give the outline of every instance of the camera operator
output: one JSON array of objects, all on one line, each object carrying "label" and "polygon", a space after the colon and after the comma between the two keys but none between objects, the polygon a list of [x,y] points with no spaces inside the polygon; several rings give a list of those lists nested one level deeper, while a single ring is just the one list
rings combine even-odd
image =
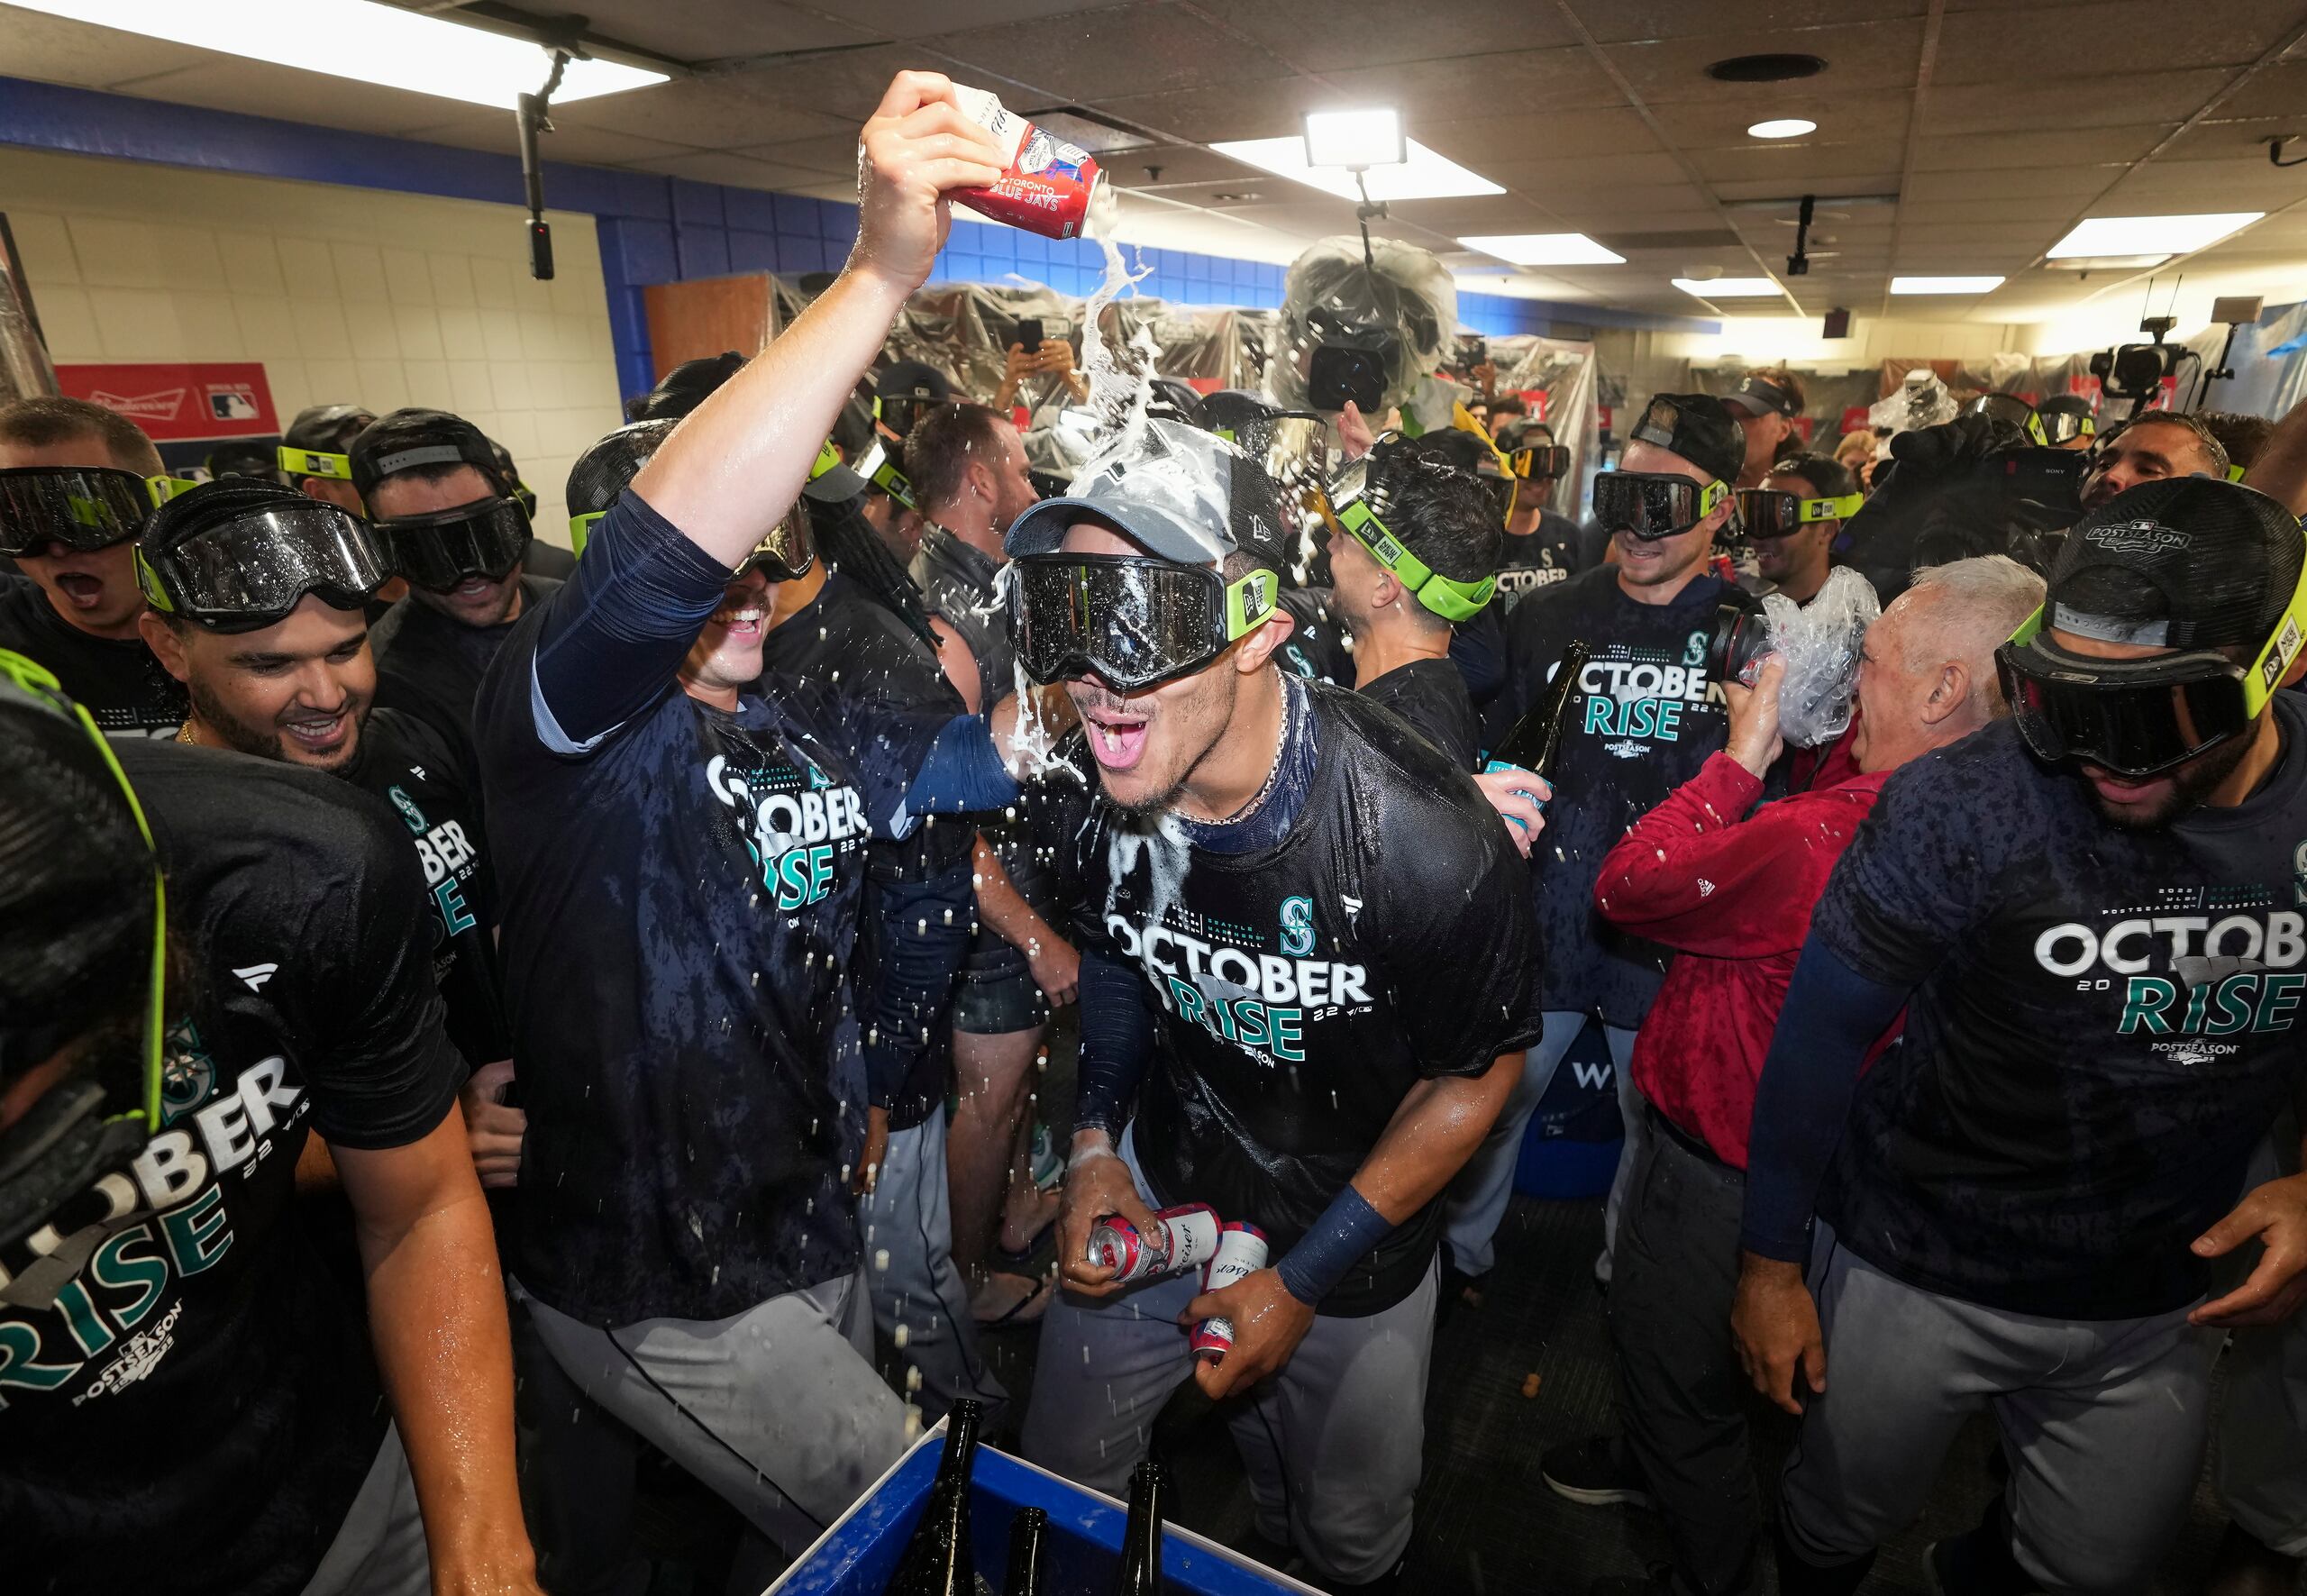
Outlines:
[{"label": "camera operator", "polygon": [[[1912,1520],[1960,1424],[1983,1407],[1996,1418],[2013,1480],[1979,1528],[1931,1552],[1935,1584],[1953,1591],[2139,1590],[2178,1528],[2197,1482],[2219,1328],[2283,1319],[2307,1292],[2307,1183],[2295,1176],[2242,1191],[2248,1160],[2299,1082],[2296,1013],[2307,950],[2292,901],[2307,803],[2307,707],[2273,688],[2300,653],[2303,542],[2296,518],[2264,494],[2201,478],[2144,483],[2088,511],[2062,545],[2042,608],[1997,655],[2013,717],[1900,771],[1829,881],[1793,977],[1755,1096],[1733,1333],[1755,1386],[1805,1421],[1782,1492],[1781,1590],[1855,1591],[1883,1540]],[[2211,1262],[2258,1236],[2266,1252],[2245,1285],[2207,1301]],[[1865,1048],[1904,1008],[1903,1044],[1861,1079]]]},{"label": "camera operator", "polygon": [[2224,448],[2200,418],[2182,412],[2150,411],[2134,417],[2110,433],[2103,434],[2091,456],[2091,463],[2079,492],[2084,509],[2096,509],[2122,492],[2143,482],[2199,474],[2225,479],[2230,461]]},{"label": "camera operator", "polygon": [[1589,1504],[1646,1498],[1664,1518],[1676,1549],[1673,1580],[1641,1585],[1603,1581],[1595,1591],[1725,1592],[1752,1590],[1757,1516],[1746,1417],[1749,1389],[1722,1328],[1736,1293],[1740,1214],[1755,1085],[1815,906],[1835,865],[1895,768],[1966,736],[2006,708],[1995,683],[1994,649],[2041,603],[2042,580],[2009,559],[1992,557],[1930,569],[1865,632],[1863,656],[1848,661],[1861,708],[1838,778],[1764,804],[1764,777],[1782,751],[1779,692],[1785,664],[1772,659],[1753,690],[1726,680],[1729,743],[1609,851],[1594,890],[1597,907],[1612,923],[1677,950],[1664,983],[1637,1038],[1633,1067],[1652,1125],[1619,1227],[1608,1318],[1618,1358],[1622,1435],[1550,1450],[1542,1477]]}]

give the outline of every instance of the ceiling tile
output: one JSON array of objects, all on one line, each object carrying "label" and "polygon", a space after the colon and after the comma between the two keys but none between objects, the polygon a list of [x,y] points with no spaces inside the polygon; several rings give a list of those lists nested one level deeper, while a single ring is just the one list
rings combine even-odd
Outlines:
[{"label": "ceiling tile", "polygon": [[1662,151],[1652,153],[1625,153],[1570,160],[1527,160],[1511,156],[1482,161],[1477,169],[1483,176],[1509,187],[1533,192],[1547,189],[1591,189],[1616,184],[1688,184],[1687,171],[1674,156]]},{"label": "ceiling tile", "polygon": [[1895,195],[1899,190],[1899,175],[1895,170],[1847,175],[1791,187],[1785,180],[1770,179],[1713,183],[1712,193],[1724,203],[1785,199],[1792,205],[1803,193],[1816,194],[1820,205],[1829,205],[1837,196]]},{"label": "ceiling tile", "polygon": [[854,189],[860,141],[856,131],[809,139],[737,147],[734,152],[768,162],[821,172],[843,178]]},{"label": "ceiling tile", "polygon": [[1865,21],[1920,17],[1928,9],[1928,0],[1743,0],[1734,11],[1719,0],[1571,0],[1571,6],[1598,40],[1606,43],[1712,35],[1720,48],[1708,59],[1799,46],[1746,44],[1746,40],[1753,32],[1778,34],[1795,30]]},{"label": "ceiling tile", "polygon": [[2296,115],[2302,105],[2307,105],[2307,60],[2288,59],[2255,73],[2231,96],[2220,102],[2213,114],[2222,118]]},{"label": "ceiling tile", "polygon": [[1655,152],[1663,149],[1638,112],[1629,107],[1603,107],[1582,110],[1573,116],[1524,112],[1459,120],[1420,120],[1411,126],[1411,134],[1438,151],[1466,164],[1519,160],[1568,160],[1591,156]]},{"label": "ceiling tile", "polygon": [[1953,15],[1943,23],[1934,80],[1947,86],[2040,81],[2040,74],[2026,69],[2034,63],[2057,63],[2061,77],[2089,78],[2212,66],[2237,66],[2254,60],[2299,25],[2302,19],[2296,0],[2221,0],[2202,26],[2174,25],[2173,0],[2100,0],[2086,11],[2028,5]]},{"label": "ceiling tile", "polygon": [[1181,8],[1141,6],[939,34],[921,41],[924,47],[971,66],[1007,72],[1064,99],[1096,101],[1099,96],[1156,92],[1271,78],[1286,69],[1264,50]]},{"label": "ceiling tile", "polygon": [[1500,234],[1551,230],[1552,214],[1531,201],[1513,194],[1393,203],[1389,209],[1397,219],[1453,238],[1468,234]]},{"label": "ceiling tile", "polygon": [[[1987,197],[2077,201],[2095,196],[2125,174],[2123,166],[2050,167],[2039,169],[2011,169],[1965,172],[1916,172],[1904,191],[1906,198],[1916,200],[1982,198]],[[2046,212],[2059,208],[2054,205],[2043,205]]]},{"label": "ceiling tile", "polygon": [[680,61],[691,63],[871,41],[877,34],[831,13],[779,4],[772,0],[683,0],[670,5],[661,0],[588,0],[584,8],[590,32]]},{"label": "ceiling tile", "polygon": [[[911,39],[940,32],[1068,16],[1093,11],[1112,9],[1141,0],[938,0],[933,5],[922,5],[919,0],[840,0],[837,10],[843,21],[892,39]],[[753,0],[723,0],[724,4],[749,5]]]},{"label": "ceiling tile", "polygon": [[1928,135],[1991,132],[2028,133],[2045,128],[2128,127],[2145,122],[2179,122],[2193,114],[2225,85],[2231,74],[2217,68],[2090,78],[2048,78],[2039,73],[1996,84],[1933,87],[1923,112],[1923,132]]},{"label": "ceiling tile", "polygon": [[570,127],[597,129],[704,149],[726,149],[796,140],[814,135],[843,135],[853,142],[860,120],[807,107],[807,102],[781,102],[763,95],[749,77],[673,81],[623,94],[597,97],[554,109],[553,121]]},{"label": "ceiling tile", "polygon": [[[688,146],[610,131],[576,126],[557,114],[555,129],[541,137],[541,152],[550,160],[614,166],[688,152]],[[500,153],[518,153],[514,114],[477,107],[437,124],[408,130],[406,136],[431,142]]]},{"label": "ceiling tile", "polygon": [[1791,95],[1763,106],[1740,99],[1681,101],[1654,105],[1653,112],[1670,140],[1682,149],[1718,148],[1753,149],[1758,144],[1746,130],[1762,116],[1805,118],[1819,123],[1819,132],[1811,137],[1831,142],[1903,141],[1911,93],[1886,91],[1860,97],[1842,98]]},{"label": "ceiling tile", "polygon": [[[2307,136],[2307,114],[2289,116],[2206,121],[2184,131],[2157,156],[2157,162],[2230,162],[2269,169],[2267,142],[2271,138]],[[2285,159],[2296,159],[2302,148],[2295,142],[2284,150]]]},{"label": "ceiling tile", "polygon": [[1338,105],[1374,102],[1400,105],[1409,120],[1462,117],[1469,105],[1487,105],[1551,113],[1622,105],[1623,97],[1601,68],[1583,48],[1510,51],[1472,58],[1401,63],[1383,68],[1327,73],[1336,90],[1328,102]]},{"label": "ceiling tile", "polygon": [[1121,96],[1099,101],[1096,110],[1165,133],[1176,139],[1206,142],[1288,135],[1299,131],[1301,112],[1339,100],[1336,92],[1314,78],[1281,78],[1255,84]]},{"label": "ceiling tile", "polygon": [[[1482,56],[1540,48],[1569,47],[1578,43],[1576,32],[1554,8],[1518,0],[1419,0],[1411,27],[1398,0],[1325,0],[1318,23],[1302,9],[1265,0],[1201,0],[1199,9],[1254,39],[1298,68],[1323,73],[1436,58]],[[1469,62],[1470,69],[1479,73],[1480,62]]]},{"label": "ceiling tile", "polygon": [[[1155,187],[1163,192],[1188,186],[1210,186],[1224,189],[1254,189],[1270,196],[1279,189],[1297,191],[1303,187],[1196,146],[1172,144],[1137,149],[1101,158],[1100,164],[1113,180],[1128,188]],[[1158,178],[1148,174],[1148,167],[1160,168]]]},{"label": "ceiling tile", "polygon": [[1694,164],[1710,180],[1771,180],[1782,187],[1799,186],[1810,179],[1898,169],[1903,159],[1903,143],[1888,139],[1843,143],[1817,143],[1807,141],[1752,141],[1741,147],[1698,150],[1691,155]]},{"label": "ceiling tile", "polygon": [[[1608,46],[1606,52],[1644,101],[1655,105],[1690,101],[1775,107],[1791,95],[1847,97],[1856,90],[1911,88],[1916,78],[1923,32],[1920,21],[1909,19],[1773,32],[1742,31],[1737,33]],[[1722,83],[1707,77],[1705,68],[1725,55],[1782,51],[1817,55],[1828,63],[1822,72],[1796,85]]]},{"label": "ceiling tile", "polygon": [[2173,122],[2070,130],[2037,127],[2021,138],[1998,133],[1927,137],[1919,141],[1916,159],[1917,170],[1972,170],[2126,162],[2142,158],[2178,124]]},{"label": "ceiling tile", "polygon": [[821,182],[825,174],[755,160],[726,151],[699,150],[679,156],[654,159],[631,163],[635,169],[746,188],[789,190],[798,184]]},{"label": "ceiling tile", "polygon": [[1910,200],[1901,205],[1901,214],[1907,231],[1948,223],[2004,223],[2040,224],[2046,228],[2047,242],[2063,232],[2074,207],[2068,207],[2066,215],[2058,214],[2050,203],[2038,199],[1965,198],[1940,200]]},{"label": "ceiling tile", "polygon": [[[834,115],[852,135],[878,105],[897,71],[933,65],[944,70],[950,63],[926,59],[926,50],[920,45],[889,45],[866,49],[834,50],[793,60],[770,63],[708,81],[725,81],[768,105],[798,107]],[[995,91],[1014,106],[1053,103],[1041,92],[1027,87],[1007,70],[981,68],[959,75],[962,79]],[[780,135],[772,130],[716,141],[733,146],[771,141]]]},{"label": "ceiling tile", "polygon": [[98,87],[115,87],[143,78],[216,59],[211,52],[149,38],[137,33],[75,22],[7,5],[0,5],[0,67],[7,75],[41,81]]}]

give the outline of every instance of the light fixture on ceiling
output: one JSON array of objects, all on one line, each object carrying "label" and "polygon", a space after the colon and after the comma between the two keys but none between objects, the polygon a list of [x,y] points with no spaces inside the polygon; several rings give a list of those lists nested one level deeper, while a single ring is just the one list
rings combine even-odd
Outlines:
[{"label": "light fixture on ceiling", "polygon": [[1673,286],[1695,296],[1710,300],[1725,298],[1776,296],[1781,291],[1779,284],[1768,277],[1734,278],[1726,277],[1709,279],[1681,278],[1671,279]]},{"label": "light fixture on ceiling", "polygon": [[1998,275],[1978,276],[1896,276],[1892,278],[1889,292],[1893,295],[1968,295],[1988,293],[2000,287],[2007,279]]},{"label": "light fixture on ceiling", "polygon": [[2093,217],[2081,222],[2046,252],[2049,260],[2160,253],[2165,256],[2188,253],[2205,247],[2263,218],[2265,212],[2250,212],[2140,216]]},{"label": "light fixture on ceiling", "polygon": [[1464,247],[1522,266],[1557,266],[1624,264],[1626,258],[1580,233],[1536,234],[1461,236],[1456,241]]},{"label": "light fixture on ceiling", "polygon": [[1389,106],[1357,109],[1309,112],[1302,118],[1306,162],[1309,167],[1363,169],[1379,166],[1403,164],[1408,155],[1400,111]]},{"label": "light fixture on ceiling", "polygon": [[[25,9],[240,57],[404,90],[510,110],[544,78],[551,61],[543,45],[369,0],[21,0]],[[572,59],[552,96],[562,104],[665,81],[669,74],[607,60]]]},{"label": "light fixture on ceiling", "polygon": [[2084,256],[2046,260],[2047,269],[2086,273],[2096,270],[2129,270],[2153,268],[2170,259],[2167,253],[2109,256]]},{"label": "light fixture on ceiling", "polygon": [[1816,132],[1816,122],[1800,118],[1781,118],[1760,121],[1746,129],[1750,137],[1764,140],[1780,140],[1798,137]]},{"label": "light fixture on ceiling", "polygon": [[[1365,175],[1370,197],[1378,203],[1504,193],[1504,189],[1412,139],[1405,138],[1402,163],[1372,167]],[[1215,142],[1209,148],[1233,160],[1346,200],[1361,198],[1353,173],[1343,168],[1309,165],[1303,136]]]}]

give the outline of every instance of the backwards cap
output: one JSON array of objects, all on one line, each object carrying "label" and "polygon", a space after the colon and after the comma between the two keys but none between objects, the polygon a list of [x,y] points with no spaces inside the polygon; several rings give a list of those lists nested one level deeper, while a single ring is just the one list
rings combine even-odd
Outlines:
[{"label": "backwards cap", "polygon": [[2307,559],[2307,534],[2281,502],[2240,484],[2202,476],[2160,479],[2135,486],[2084,515],[2065,536],[2049,576],[2045,622],[2050,627],[2103,641],[2186,650],[2260,646],[2274,633],[2291,604]]},{"label": "backwards cap", "polygon": [[512,497],[517,488],[502,467],[496,448],[473,423],[446,411],[414,407],[395,410],[361,431],[350,449],[353,487],[366,500],[380,481],[405,471],[467,464],[478,469],[502,497]]},{"label": "backwards cap", "polygon": [[1702,394],[1663,394],[1655,395],[1629,435],[1631,440],[1653,444],[1676,455],[1727,483],[1735,482],[1745,464],[1745,435],[1722,400]]},{"label": "backwards cap", "polygon": [[1018,518],[1007,534],[1005,547],[1011,558],[1056,552],[1069,526],[1083,519],[1109,524],[1158,558],[1180,564],[1218,568],[1229,555],[1243,552],[1276,572],[1283,569],[1284,524],[1275,488],[1264,470],[1233,444],[1179,422],[1151,419],[1085,464],[1065,497],[1042,500]]}]

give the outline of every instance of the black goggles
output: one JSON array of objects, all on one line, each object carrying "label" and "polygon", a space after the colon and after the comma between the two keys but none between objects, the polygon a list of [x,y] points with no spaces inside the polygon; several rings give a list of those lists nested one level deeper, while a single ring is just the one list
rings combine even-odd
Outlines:
[{"label": "black goggles", "polygon": [[1728,485],[1718,479],[1702,484],[1680,474],[1614,470],[1600,474],[1594,480],[1592,505],[1597,522],[1606,533],[1626,532],[1642,541],[1655,541],[1688,533],[1718,510],[1732,495]]},{"label": "black goggles", "polygon": [[51,542],[82,552],[101,550],[135,536],[150,509],[184,486],[167,477],[149,479],[115,468],[29,467],[0,470],[0,556],[36,555]]},{"label": "black goggles", "polygon": [[804,502],[797,501],[776,527],[739,563],[733,576],[741,577],[756,570],[765,572],[772,581],[796,580],[807,575],[815,564],[816,557],[807,513]]},{"label": "black goggles", "polygon": [[2240,666],[2216,651],[2193,651],[2133,661],[2112,661],[2072,655],[2043,637],[2044,614],[2038,609],[1996,653],[1999,678],[2021,736],[2038,758],[2088,762],[2129,778],[2148,778],[2168,771],[2250,728],[2296,659],[2307,636],[2307,576],[2303,576],[2290,611],[2249,666]]},{"label": "black goggles", "polygon": [[1784,490],[1761,488],[1735,491],[1738,519],[1748,538],[1769,539],[1784,536],[1819,522],[1845,520],[1856,514],[1865,502],[1863,495],[1856,493],[1846,496],[1810,498]]},{"label": "black goggles", "polygon": [[187,619],[215,632],[238,633],[255,630],[281,621],[308,592],[340,611],[360,608],[391,575],[367,524],[331,503],[309,500],[265,506],[198,532],[155,552],[138,548],[134,560],[140,587],[154,609]]},{"label": "black goggles", "polygon": [[1228,585],[1210,569],[1139,556],[1052,554],[1023,557],[1012,562],[1011,621],[1018,658],[1028,676],[1044,684],[1093,675],[1118,692],[1137,691],[1197,670],[1217,658],[1229,643],[1271,620],[1278,612],[1278,579],[1260,569]]},{"label": "black goggles", "polygon": [[390,573],[399,575],[419,588],[443,592],[472,576],[501,581],[524,557],[532,536],[528,513],[517,498],[504,496],[425,515],[375,520],[370,523]]},{"label": "black goggles", "polygon": [[1514,475],[1524,479],[1558,479],[1569,471],[1571,461],[1568,446],[1556,445],[1532,445],[1508,451]]},{"label": "black goggles", "polygon": [[2090,416],[2064,410],[2042,412],[2024,399],[2004,392],[1982,394],[1966,406],[1966,414],[1990,416],[2019,429],[2038,447],[2056,447],[2078,438],[2095,436],[2095,424]]}]

